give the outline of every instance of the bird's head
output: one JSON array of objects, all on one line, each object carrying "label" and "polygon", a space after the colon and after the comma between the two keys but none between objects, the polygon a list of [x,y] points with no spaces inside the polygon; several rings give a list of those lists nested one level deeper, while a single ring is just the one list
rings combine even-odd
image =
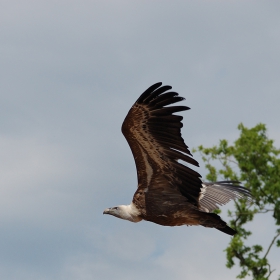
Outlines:
[{"label": "bird's head", "polygon": [[121,219],[128,220],[132,222],[138,222],[142,220],[142,219],[139,215],[139,211],[136,209],[134,205],[122,205],[118,206],[105,209],[102,214],[106,214],[114,216]]},{"label": "bird's head", "polygon": [[120,214],[121,210],[120,211],[120,206],[115,206],[117,207],[106,208],[103,212],[103,214],[106,214],[114,216],[120,218]]}]

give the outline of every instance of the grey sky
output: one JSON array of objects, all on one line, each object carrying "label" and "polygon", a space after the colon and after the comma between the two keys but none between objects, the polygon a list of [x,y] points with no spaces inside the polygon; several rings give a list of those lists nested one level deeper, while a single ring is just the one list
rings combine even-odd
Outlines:
[{"label": "grey sky", "polygon": [[[137,184],[133,157],[120,129],[123,120],[132,104],[147,87],[159,81],[169,85],[187,99],[183,103],[192,109],[183,113],[184,119],[183,135],[187,144],[192,148],[200,144],[208,146],[215,144],[222,138],[233,140],[238,136],[237,125],[241,122],[250,127],[262,122],[267,125],[269,134],[279,148],[280,142],[279,122],[280,86],[280,30],[280,1],[126,1],[7,1],[1,0],[0,5],[0,172],[0,279],[56,280],[93,279],[235,279],[238,269],[228,270],[225,266],[225,248],[231,238],[216,230],[199,227],[166,228],[146,222],[135,224],[102,215],[104,207],[130,203]],[[275,231],[271,219],[264,219],[253,221],[252,226],[256,232],[251,242],[268,244]],[[271,250],[272,265],[280,273],[280,251]],[[205,170],[201,161],[200,173],[205,176]],[[277,279],[277,273],[271,279]]]}]

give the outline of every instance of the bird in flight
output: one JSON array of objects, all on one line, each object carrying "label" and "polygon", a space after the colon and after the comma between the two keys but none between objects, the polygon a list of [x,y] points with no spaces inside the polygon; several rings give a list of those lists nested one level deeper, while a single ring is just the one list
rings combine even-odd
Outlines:
[{"label": "bird in flight", "polygon": [[198,225],[217,229],[229,235],[233,235],[237,232],[228,226],[217,214],[211,212],[233,199],[251,196],[249,191],[234,181],[202,182],[200,174],[190,168],[187,164],[199,166],[192,156],[181,135],[182,121],[183,117],[173,113],[190,109],[185,106],[167,106],[185,99],[171,90],[171,86],[162,86],[162,83],[156,83],[147,89],[136,101],[128,113],[122,125],[122,131],[131,149],[136,165],[138,181],[138,186],[130,205],[122,205],[105,209],[103,213],[134,222],[144,220],[165,226]]}]

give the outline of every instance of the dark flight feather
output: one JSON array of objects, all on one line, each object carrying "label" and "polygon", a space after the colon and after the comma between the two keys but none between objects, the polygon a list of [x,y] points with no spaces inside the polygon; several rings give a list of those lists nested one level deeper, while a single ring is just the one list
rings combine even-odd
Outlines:
[{"label": "dark flight feather", "polygon": [[225,181],[210,183],[202,183],[200,174],[190,168],[187,164],[199,166],[197,162],[192,156],[181,135],[182,121],[183,117],[174,114],[191,108],[184,106],[169,106],[185,99],[171,90],[172,86],[162,86],[162,83],[156,83],[147,89],[137,100],[128,113],[122,125],[122,131],[133,153],[137,170],[138,188],[133,197],[133,205],[138,209],[140,218],[156,223],[169,226],[182,225],[202,225],[206,227],[214,227],[223,232],[232,235],[236,232],[225,224],[219,216],[211,212],[232,199],[250,197],[250,192],[235,181]]}]

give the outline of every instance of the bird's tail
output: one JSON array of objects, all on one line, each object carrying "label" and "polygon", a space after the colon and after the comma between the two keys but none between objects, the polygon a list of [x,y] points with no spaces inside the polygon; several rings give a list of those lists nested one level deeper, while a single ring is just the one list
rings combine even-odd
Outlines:
[{"label": "bird's tail", "polygon": [[227,224],[226,226],[222,228],[218,228],[218,226],[216,229],[227,234],[232,236],[236,234],[238,232],[228,226]]},{"label": "bird's tail", "polygon": [[210,227],[215,228],[220,231],[232,236],[236,234],[237,232],[226,224],[220,217],[220,216],[214,213],[205,213],[205,214],[207,218],[202,222],[204,223],[200,224],[206,227]]}]

